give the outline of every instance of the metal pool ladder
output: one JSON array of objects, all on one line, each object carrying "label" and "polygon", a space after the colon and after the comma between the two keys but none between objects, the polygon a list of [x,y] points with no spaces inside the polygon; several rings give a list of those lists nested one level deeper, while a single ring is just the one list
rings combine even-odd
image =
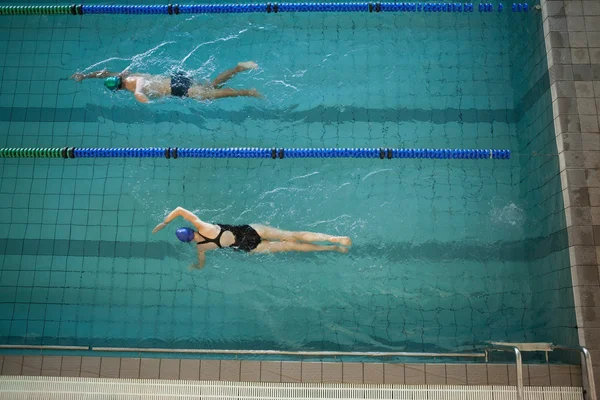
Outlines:
[{"label": "metal pool ladder", "polygon": [[488,362],[489,358],[489,353],[494,351],[511,352],[515,354],[517,382],[517,400],[524,400],[523,372],[522,365],[522,352],[544,352],[546,361],[548,363],[549,352],[557,350],[580,353],[581,359],[583,378],[584,398],[588,400],[597,400],[591,356],[588,350],[584,347],[579,346],[577,347],[561,346],[550,343],[517,343],[495,342],[490,342],[491,347],[485,349],[485,361]]}]

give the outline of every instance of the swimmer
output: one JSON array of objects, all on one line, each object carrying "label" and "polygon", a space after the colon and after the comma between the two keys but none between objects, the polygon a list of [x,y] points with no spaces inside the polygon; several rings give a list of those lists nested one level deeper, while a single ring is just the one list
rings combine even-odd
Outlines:
[{"label": "swimmer", "polygon": [[[182,217],[192,224],[195,228],[183,227],[177,229],[176,235],[179,240],[186,243],[195,242],[197,246],[198,265],[193,267],[201,268],[205,265],[205,251],[229,247],[234,249],[251,253],[300,252],[335,251],[342,253],[348,253],[348,248],[342,246],[351,246],[352,243],[350,237],[333,236],[321,233],[285,231],[257,224],[235,226],[222,224],[213,224],[202,221],[191,212],[181,207],[177,207],[159,224],[153,229],[152,233],[156,233],[177,217]],[[327,242],[334,243],[337,245],[318,245],[310,242]]]},{"label": "swimmer", "polygon": [[137,101],[147,104],[151,98],[158,98],[168,96],[179,97],[183,98],[187,97],[203,101],[231,97],[262,97],[256,89],[242,89],[222,88],[223,84],[240,72],[258,68],[257,64],[253,61],[239,62],[236,67],[226,71],[217,76],[213,81],[203,84],[195,83],[185,72],[176,72],[168,76],[133,73],[126,70],[120,73],[103,70],[85,74],[76,73],[70,77],[78,82],[84,79],[95,78],[105,78],[104,85],[109,89],[114,91],[124,89],[128,90],[133,93]]}]

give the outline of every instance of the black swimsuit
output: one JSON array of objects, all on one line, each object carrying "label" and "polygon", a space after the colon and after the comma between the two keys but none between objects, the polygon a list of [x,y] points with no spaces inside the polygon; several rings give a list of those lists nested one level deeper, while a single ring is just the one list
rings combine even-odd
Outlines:
[{"label": "black swimsuit", "polygon": [[249,225],[242,225],[238,226],[223,224],[216,224],[220,229],[219,234],[214,238],[207,238],[198,232],[198,234],[205,240],[201,242],[197,242],[198,245],[209,243],[214,243],[220,248],[222,248],[220,241],[222,235],[225,231],[229,231],[234,235],[235,241],[230,247],[234,248],[235,250],[239,250],[249,252],[255,249],[261,242],[261,238],[257,232]]}]

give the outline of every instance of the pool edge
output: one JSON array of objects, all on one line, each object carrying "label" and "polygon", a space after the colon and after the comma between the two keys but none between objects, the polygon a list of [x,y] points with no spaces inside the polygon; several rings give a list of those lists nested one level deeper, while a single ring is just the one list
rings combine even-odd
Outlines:
[{"label": "pool edge", "polygon": [[[242,382],[286,382],[366,384],[451,385],[516,385],[516,366],[512,364],[435,364],[413,363],[407,364],[344,362],[257,361],[241,360],[208,360],[161,358],[42,356],[0,356],[0,367],[3,375],[24,376],[50,376],[135,379],[165,379]],[[523,364],[524,385],[529,386],[582,386],[581,367],[571,365]]]}]

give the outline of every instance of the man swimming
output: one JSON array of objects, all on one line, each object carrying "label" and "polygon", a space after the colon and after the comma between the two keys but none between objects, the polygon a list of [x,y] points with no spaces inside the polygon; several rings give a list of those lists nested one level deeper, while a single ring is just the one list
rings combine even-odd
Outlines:
[{"label": "man swimming", "polygon": [[151,98],[158,98],[168,96],[193,98],[199,100],[210,100],[231,97],[263,97],[254,89],[241,89],[223,88],[222,85],[238,73],[244,71],[259,68],[254,61],[239,62],[236,67],[222,73],[214,80],[205,84],[199,84],[195,82],[184,72],[177,72],[169,76],[132,73],[126,70],[120,73],[103,70],[85,74],[76,73],[70,77],[77,81],[90,78],[105,78],[104,84],[109,89],[114,91],[124,89],[128,90],[133,93],[137,101],[147,104]]},{"label": "man swimming", "polygon": [[[342,253],[348,253],[348,248],[342,246],[351,246],[352,243],[350,237],[333,236],[321,233],[285,231],[257,224],[235,226],[223,224],[213,224],[202,221],[191,212],[181,207],[177,207],[159,224],[153,229],[152,233],[156,233],[177,217],[182,217],[192,224],[195,228],[183,227],[176,230],[176,237],[183,242],[196,242],[198,265],[201,269],[205,263],[205,252],[214,249],[230,247],[234,249],[251,253],[264,253],[287,252],[295,251],[300,252],[335,251]],[[309,242],[327,242],[334,243],[337,245],[317,245]]]}]

